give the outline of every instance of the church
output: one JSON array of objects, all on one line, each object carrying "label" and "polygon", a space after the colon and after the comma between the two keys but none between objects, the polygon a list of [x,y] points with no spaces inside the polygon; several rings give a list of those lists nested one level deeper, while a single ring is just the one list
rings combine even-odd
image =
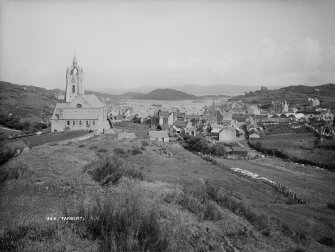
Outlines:
[{"label": "church", "polygon": [[59,132],[69,130],[91,130],[99,133],[103,133],[104,128],[109,128],[109,124],[107,120],[107,110],[105,105],[93,94],[85,94],[83,87],[83,67],[78,66],[76,56],[74,55],[72,66],[69,66],[66,71],[66,79],[65,102],[57,103],[51,119],[51,132]]}]

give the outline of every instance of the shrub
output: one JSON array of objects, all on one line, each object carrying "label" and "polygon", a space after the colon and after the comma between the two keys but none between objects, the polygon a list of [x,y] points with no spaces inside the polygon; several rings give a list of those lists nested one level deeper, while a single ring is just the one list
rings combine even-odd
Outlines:
[{"label": "shrub", "polygon": [[20,251],[22,248],[22,241],[31,240],[40,241],[51,238],[55,236],[58,228],[56,224],[49,223],[46,225],[38,224],[22,225],[16,226],[12,228],[5,230],[4,234],[2,238],[0,238],[0,251]]},{"label": "shrub", "polygon": [[91,175],[93,179],[100,183],[101,185],[105,185],[110,183],[115,184],[120,180],[122,176],[126,176],[135,179],[143,180],[143,176],[142,172],[134,169],[135,168],[129,169],[125,169],[123,160],[116,155],[111,156],[101,156],[84,167],[84,171],[87,171]]},{"label": "shrub", "polygon": [[203,218],[204,211],[205,209],[200,199],[190,193],[184,192],[181,194],[180,194],[178,198],[176,203],[188,210],[188,211],[197,215],[201,218]]},{"label": "shrub", "polygon": [[1,166],[0,169],[0,183],[4,183],[6,181],[14,179],[18,179],[23,174],[26,169],[26,168],[25,164],[21,164],[13,167],[9,167]]},{"label": "shrub", "polygon": [[147,141],[143,140],[144,141],[141,141],[142,146],[149,146],[149,143]]},{"label": "shrub", "polygon": [[128,156],[128,155],[127,151],[123,150],[125,149],[119,148],[115,148],[114,151],[115,154],[123,158],[129,157]]},{"label": "shrub", "polygon": [[7,146],[0,146],[0,166],[4,164],[8,161],[15,156],[18,151],[22,152],[23,149],[17,148],[15,148],[13,149]]},{"label": "shrub", "polygon": [[140,171],[133,168],[131,169],[126,169],[125,171],[125,175],[128,177],[136,179],[143,181],[144,180],[143,173]]},{"label": "shrub", "polygon": [[329,202],[328,201],[327,206],[328,208],[334,210],[335,210],[335,203]]},{"label": "shrub", "polygon": [[216,144],[212,146],[211,150],[211,154],[213,155],[220,156],[224,156],[226,155],[226,151],[224,145],[220,144]]},{"label": "shrub", "polygon": [[204,218],[205,220],[209,220],[214,221],[222,219],[222,217],[221,213],[218,209],[218,208],[215,203],[211,201],[207,201],[205,205]]},{"label": "shrub", "polygon": [[134,147],[133,145],[131,152],[132,155],[142,154],[142,152],[139,147]]},{"label": "shrub", "polygon": [[100,241],[99,246],[101,251],[163,251],[168,249],[169,242],[162,230],[157,212],[153,208],[145,209],[144,204],[139,201],[136,195],[131,194],[122,196],[118,205],[110,201],[111,200],[103,202],[102,204],[98,198],[95,205],[91,209],[87,210],[81,208],[78,215],[84,217],[84,221],[78,225],[83,225],[87,233],[92,236],[93,239],[97,239]]},{"label": "shrub", "polygon": [[98,151],[98,153],[107,153],[108,150],[105,148],[100,148]]},{"label": "shrub", "polygon": [[323,244],[330,247],[335,247],[335,242],[334,238],[330,237],[322,237],[319,241],[319,243]]},{"label": "shrub", "polygon": [[120,168],[124,165],[120,158],[119,159],[116,155],[111,157],[100,157],[97,159],[93,161],[84,167],[84,171],[86,171],[91,175],[93,179],[102,184],[102,185],[107,183],[110,182],[113,184],[117,183],[120,178],[122,177],[123,173],[123,169]]},{"label": "shrub", "polygon": [[186,134],[185,139],[186,148],[191,151],[200,152],[205,154],[209,154],[210,152],[210,148],[206,139],[200,136],[193,136],[187,135]]}]

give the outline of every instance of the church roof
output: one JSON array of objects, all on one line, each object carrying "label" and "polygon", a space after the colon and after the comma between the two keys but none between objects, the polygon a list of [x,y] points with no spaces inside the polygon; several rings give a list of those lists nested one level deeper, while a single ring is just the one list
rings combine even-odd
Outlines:
[{"label": "church roof", "polygon": [[61,118],[59,119],[68,120],[81,120],[79,119],[88,120],[92,120],[99,119],[99,109],[97,108],[87,108],[83,109],[77,108],[67,108],[63,109],[63,114]]},{"label": "church roof", "polygon": [[81,97],[87,101],[93,108],[97,108],[104,107],[103,103],[96,97],[97,96],[93,94],[89,94],[87,95],[81,95]]}]

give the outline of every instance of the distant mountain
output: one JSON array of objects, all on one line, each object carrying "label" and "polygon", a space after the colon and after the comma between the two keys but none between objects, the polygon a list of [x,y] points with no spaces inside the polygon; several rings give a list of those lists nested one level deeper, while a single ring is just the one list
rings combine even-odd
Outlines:
[{"label": "distant mountain", "polygon": [[131,98],[134,99],[142,99],[161,100],[183,100],[192,99],[196,99],[199,97],[190,94],[172,89],[167,88],[165,89],[156,89],[152,91],[147,94],[136,94]]},{"label": "distant mountain", "polygon": [[[253,91],[260,89],[260,86],[248,86],[232,85],[222,84],[210,85],[206,85],[186,84],[188,85],[164,86],[160,86],[160,88],[168,88],[187,93],[193,95],[197,96],[214,95],[234,96],[243,94],[244,92]],[[139,87],[130,88],[126,89],[118,88],[119,89],[113,88],[114,89],[109,88],[101,90],[102,92],[117,94],[121,95],[123,93],[140,93],[145,94],[155,90],[155,86],[141,86]],[[279,88],[279,86],[274,86],[271,88]]]},{"label": "distant mountain", "polygon": [[221,84],[202,86],[200,85],[190,84],[188,85],[176,86],[172,87],[173,89],[184,92],[199,96],[208,95],[219,95],[234,96],[243,94],[245,92],[254,91],[260,89],[260,86],[247,86],[231,85]]},{"label": "distant mountain", "polygon": [[308,98],[313,98],[317,97],[321,102],[321,106],[330,108],[335,109],[335,84],[329,83],[323,85],[313,86],[309,86],[301,85],[284,87],[279,89],[263,91],[259,90],[252,92],[245,93],[245,95],[236,96],[231,98],[230,100],[240,100],[244,101],[248,103],[257,104],[261,106],[268,105],[273,101],[286,101],[293,106],[303,106],[308,105]]}]

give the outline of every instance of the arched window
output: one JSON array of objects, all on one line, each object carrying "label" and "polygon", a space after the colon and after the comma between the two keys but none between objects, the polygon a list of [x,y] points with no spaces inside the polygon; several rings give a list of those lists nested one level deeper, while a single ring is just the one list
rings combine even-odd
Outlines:
[{"label": "arched window", "polygon": [[72,93],[75,93],[75,85],[73,85],[72,88]]},{"label": "arched window", "polygon": [[70,125],[70,121],[67,121],[67,125]]},{"label": "arched window", "polygon": [[82,108],[82,105],[81,104],[77,104],[77,108]]},{"label": "arched window", "polygon": [[95,121],[93,119],[93,125],[95,125]]}]

